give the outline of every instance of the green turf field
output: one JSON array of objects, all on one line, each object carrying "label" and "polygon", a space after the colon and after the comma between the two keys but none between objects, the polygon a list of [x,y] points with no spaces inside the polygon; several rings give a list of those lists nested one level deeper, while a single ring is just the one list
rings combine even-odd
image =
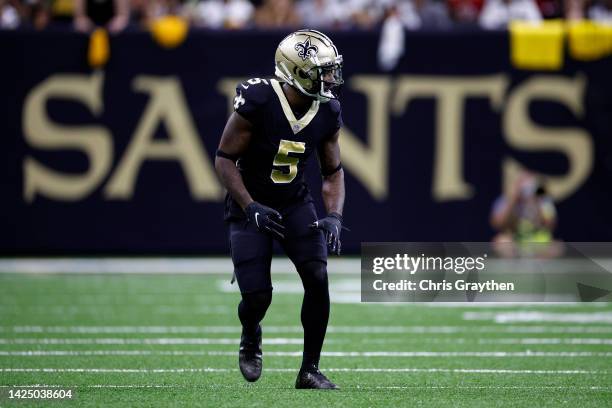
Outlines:
[{"label": "green turf field", "polygon": [[[339,391],[298,391],[292,388],[301,358],[300,283],[289,270],[274,275],[275,289],[273,304],[264,322],[264,374],[256,384],[246,384],[237,368],[237,352],[240,330],[235,311],[239,296],[235,287],[229,286],[229,274],[70,274],[0,273],[0,407],[33,405],[116,406],[170,406],[174,405],[295,407],[360,406],[570,406],[612,406],[612,306],[608,304],[478,305],[358,304],[359,274],[344,273],[331,274],[332,314],[320,369],[343,389]],[[76,390],[71,402],[11,401],[5,396],[9,388],[16,386],[62,387]]]}]

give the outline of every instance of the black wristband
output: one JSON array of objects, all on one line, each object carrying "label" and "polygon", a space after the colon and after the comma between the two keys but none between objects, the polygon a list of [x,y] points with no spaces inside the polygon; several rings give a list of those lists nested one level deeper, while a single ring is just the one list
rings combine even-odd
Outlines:
[{"label": "black wristband", "polygon": [[216,152],[216,156],[228,159],[234,162],[236,162],[239,158],[239,156],[226,153],[219,149]]},{"label": "black wristband", "polygon": [[334,174],[340,170],[342,169],[342,163],[338,163],[340,164],[334,169],[330,171],[326,171],[323,169],[321,169],[321,174],[324,176],[322,177],[327,177]]}]

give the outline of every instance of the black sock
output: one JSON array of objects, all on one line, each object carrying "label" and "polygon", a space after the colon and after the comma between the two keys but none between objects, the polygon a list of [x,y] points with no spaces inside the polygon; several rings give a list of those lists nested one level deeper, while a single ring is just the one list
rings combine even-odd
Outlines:
[{"label": "black sock", "polygon": [[304,346],[302,366],[302,370],[316,370],[319,364],[320,355],[326,332],[329,317],[330,307],[327,273],[325,263],[317,261],[303,263],[298,269],[298,271],[302,279],[305,291],[301,312],[301,319],[304,330]]}]

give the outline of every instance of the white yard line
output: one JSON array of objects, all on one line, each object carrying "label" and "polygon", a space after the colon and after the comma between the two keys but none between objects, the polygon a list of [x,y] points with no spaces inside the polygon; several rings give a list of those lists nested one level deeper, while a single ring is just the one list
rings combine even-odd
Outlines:
[{"label": "white yard line", "polygon": [[[93,384],[85,385],[32,384],[28,385],[0,385],[0,388],[65,388],[76,389],[80,388],[137,389],[162,388],[193,389],[226,389],[230,390],[249,389],[253,387],[249,385],[229,385],[215,384],[205,385],[195,384],[191,385],[179,384]],[[375,390],[380,389],[384,390],[423,389],[430,389],[434,390],[443,389],[465,389],[486,390],[527,389],[550,390],[591,390],[595,391],[606,390],[612,390],[612,386],[586,385],[588,386],[494,386],[472,386],[468,385],[434,386],[422,386],[418,385],[410,386],[344,386],[343,384],[342,389],[347,390]],[[263,386],[259,384],[255,387],[259,390],[264,389],[268,390],[273,389],[280,390],[293,389],[293,387],[271,386]]]},{"label": "white yard line", "polygon": [[[330,279],[329,288],[331,296],[340,297],[340,300],[361,302],[361,279],[334,278],[336,279]],[[304,290],[302,283],[299,279],[273,280],[273,290],[275,294],[302,294]],[[238,292],[237,284],[232,284],[230,280],[216,280],[216,287],[219,292],[224,293],[233,293]]]},{"label": "white yard line", "polygon": [[577,324],[612,323],[612,312],[576,313],[559,313],[532,311],[519,311],[515,312],[469,312],[463,313],[463,320],[491,320],[497,323],[505,324],[533,322],[540,323],[566,323]]},{"label": "white yard line", "polygon": [[[469,326],[463,325],[461,326],[329,326],[326,332],[338,334],[445,334],[468,333],[594,333],[606,334],[612,333],[612,326],[532,326],[492,325]],[[213,334],[232,334],[241,332],[241,326],[0,326],[0,333],[44,333],[67,334]],[[302,326],[264,326],[264,332],[269,333],[303,333]]]},{"label": "white yard line", "polygon": [[530,345],[541,344],[564,344],[587,345],[612,345],[612,339],[608,338],[501,338],[499,339],[479,339],[479,344],[526,344]]},{"label": "white yard line", "polygon": [[[610,374],[610,371],[602,370],[523,370],[501,369],[486,369],[436,368],[356,368],[326,368],[325,371],[334,372],[392,373],[451,373],[474,374],[546,374],[551,375],[560,374],[565,375],[586,374],[590,375],[595,374]],[[147,374],[170,373],[216,373],[235,372],[239,369],[231,368],[216,368],[206,367],[204,368],[150,368],[146,369],[140,368],[0,368],[0,372],[15,373],[21,372],[22,373],[143,373]],[[266,368],[266,372],[296,372],[295,368]]]},{"label": "white yard line", "polygon": [[[603,302],[588,302],[590,303],[572,301],[566,302],[553,302],[551,301],[543,302],[507,301],[501,302],[425,302],[418,304],[425,307],[442,308],[489,308],[493,309],[504,308],[512,308],[537,307],[548,308],[561,307],[565,308],[570,307],[575,307],[604,308],[608,307],[609,303]],[[384,305],[395,305],[398,303],[380,303]]]},{"label": "white yard line", "polygon": [[[102,274],[106,273],[117,274],[225,274],[229,277],[233,272],[233,265],[230,257],[219,257],[215,258],[24,258],[0,259],[0,273],[6,273],[59,274]],[[330,274],[345,274],[360,275],[360,258],[328,259],[328,270]],[[287,258],[281,257],[275,257],[272,262],[272,274],[288,274],[297,276],[294,265]]]},{"label": "white yard line", "polygon": [[[144,338],[140,339],[134,338],[16,338],[8,339],[4,338],[0,340],[0,344],[65,344],[69,345],[82,344],[113,345],[124,345],[139,344],[154,345],[231,345],[240,343],[240,338]],[[303,342],[302,338],[265,338],[263,343],[269,345],[301,345]]]},{"label": "white yard line", "polygon": [[498,338],[486,339],[475,337],[471,338],[461,337],[442,338],[432,337],[425,339],[416,337],[400,338],[364,338],[361,343],[368,344],[386,345],[397,344],[413,344],[426,342],[432,344],[459,344],[463,345],[484,344],[494,344],[499,345],[503,344],[544,345],[556,345],[560,344],[569,345],[612,345],[612,339],[606,338]]},{"label": "white yard line", "polygon": [[[554,352],[536,352],[532,351],[520,352],[493,351],[487,352],[444,352],[422,351],[349,351],[345,352],[322,352],[323,357],[347,357],[351,358],[366,357],[419,357],[428,358],[451,357],[473,357],[496,358],[536,357],[573,358],[596,357],[612,357],[612,352],[574,352],[570,351]],[[237,351],[185,351],[181,350],[169,351],[145,350],[28,350],[16,351],[0,351],[0,356],[16,356],[31,357],[54,356],[64,357],[81,356],[171,356],[228,356],[233,357],[237,356]],[[302,351],[267,351],[264,355],[275,357],[302,357]]]},{"label": "white yard line", "polygon": [[[160,338],[0,338],[0,345],[21,344],[60,345],[84,345],[88,344],[105,345],[226,345],[239,344],[239,338],[167,338]],[[495,338],[491,339],[458,337],[444,338],[431,337],[426,339],[427,343],[446,344],[554,344],[579,345],[612,345],[612,338]],[[403,338],[364,339],[362,343],[379,344],[391,344],[423,342],[423,338],[407,337]],[[289,345],[302,344],[302,338],[263,338],[264,345]],[[350,339],[342,339],[332,338],[325,340],[327,344],[349,343]]]}]

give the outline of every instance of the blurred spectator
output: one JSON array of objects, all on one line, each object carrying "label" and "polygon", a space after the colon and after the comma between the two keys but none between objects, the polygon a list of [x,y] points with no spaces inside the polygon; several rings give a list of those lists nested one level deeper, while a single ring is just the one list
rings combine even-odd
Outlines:
[{"label": "blurred spectator", "polygon": [[[254,26],[265,29],[310,27],[324,30],[354,28],[373,29],[387,25],[386,33],[389,38],[397,38],[397,21],[406,29],[420,29],[424,28],[443,29],[459,25],[479,25],[486,29],[503,29],[512,20],[533,21],[564,17],[569,20],[579,20],[587,17],[595,21],[612,24],[612,0],[0,0],[0,28],[8,29],[23,26],[43,29],[51,22],[56,25],[71,22],[78,31],[87,32],[98,26],[104,26],[112,32],[122,31],[131,21],[144,29],[154,20],[165,15],[180,15],[189,19],[194,26],[218,29],[241,29]],[[403,47],[398,47],[399,41],[395,41],[393,47],[386,47],[385,55],[396,57],[382,59],[388,61],[382,65],[389,67],[403,52]]]},{"label": "blurred spectator", "polygon": [[21,19],[19,13],[18,7],[19,5],[12,1],[6,0],[0,0],[0,28],[7,29],[13,29],[18,27]]},{"label": "blurred spectator", "polygon": [[421,27],[422,23],[415,2],[411,0],[399,0],[396,5],[395,5],[389,9],[383,25],[383,28],[389,21],[393,21],[397,17],[398,21],[406,28],[411,29],[417,29]]},{"label": "blurred spectator", "polygon": [[[397,7],[393,6],[388,11],[382,26],[378,50],[378,63],[380,68],[384,71],[390,71],[396,67],[398,62],[405,52],[405,35],[404,24],[399,15]],[[416,21],[416,12],[412,16]],[[412,24],[412,20],[409,24]]]},{"label": "blurred spectator", "polygon": [[150,24],[161,17],[172,15],[179,15],[188,14],[188,9],[184,8],[181,0],[130,0],[130,23],[138,26],[142,29],[148,29]]},{"label": "blurred spectator", "polygon": [[446,5],[441,0],[398,0],[397,7],[400,19],[405,27],[410,29],[427,28],[449,28],[452,24]]},{"label": "blurred spectator", "polygon": [[542,17],[538,8],[534,0],[487,0],[485,5],[479,18],[479,24],[486,29],[499,29],[506,28],[509,22],[516,20],[524,21],[537,22],[541,21]]},{"label": "blurred spectator", "polygon": [[10,1],[15,9],[19,11],[21,18],[21,26],[30,27],[41,30],[47,27],[51,19],[51,7],[54,1],[44,0],[38,0],[16,1],[18,0]]},{"label": "blurred spectator", "polygon": [[601,0],[594,2],[588,10],[588,18],[594,21],[606,24],[612,24],[612,0]]},{"label": "blurred spectator", "polygon": [[539,9],[541,14],[544,19],[552,19],[563,18],[564,13],[563,6],[564,2],[561,0],[536,0]]},{"label": "blurred spectator", "polygon": [[565,0],[565,18],[568,20],[581,20],[585,18],[587,2],[587,0]]},{"label": "blurred spectator", "polygon": [[416,0],[418,12],[423,26],[437,28],[449,28],[453,25],[446,5],[442,0]]},{"label": "blurred spectator", "polygon": [[169,15],[181,15],[183,7],[181,0],[145,0],[145,4],[148,9],[148,14],[151,19],[157,19],[157,18]]},{"label": "blurred spectator", "polygon": [[350,16],[350,11],[343,2],[335,0],[301,0],[297,5],[297,11],[299,16],[302,21],[303,26],[311,28],[319,29],[342,28],[349,24]]},{"label": "blurred spectator", "polygon": [[97,26],[102,26],[107,27],[110,32],[118,32],[123,30],[129,22],[130,10],[129,0],[75,0],[75,6],[74,25],[77,30],[83,32],[89,32]]},{"label": "blurred spectator", "polygon": [[553,231],[556,225],[556,209],[552,199],[547,193],[544,185],[531,173],[523,172],[513,184],[509,194],[499,197],[494,203],[491,215],[491,225],[499,233],[492,239],[499,253],[508,255],[514,253],[516,248],[513,244],[544,243],[553,243]]},{"label": "blurred spectator", "polygon": [[447,0],[448,11],[452,19],[456,24],[463,25],[475,25],[478,21],[478,17],[483,6],[484,0]]},{"label": "blurred spectator", "polygon": [[382,25],[378,51],[378,63],[380,68],[384,71],[390,71],[394,69],[405,52],[405,36],[404,29],[418,29],[423,27],[434,28],[446,28],[451,26],[451,22],[445,6],[441,2],[434,0],[398,0],[397,3],[390,5],[387,9],[386,15]]},{"label": "blurred spectator", "polygon": [[50,8],[48,2],[42,0],[30,2],[33,3],[29,12],[29,19],[32,25],[35,29],[40,30],[45,29],[48,25],[51,19],[51,15]]},{"label": "blurred spectator", "polygon": [[185,10],[190,19],[196,26],[212,28],[218,28],[239,29],[247,27],[251,23],[254,12],[254,6],[247,0],[202,0],[204,1],[193,2],[187,5]]},{"label": "blurred spectator", "polygon": [[130,17],[131,23],[140,26],[140,28],[145,29],[151,21],[152,15],[152,9],[151,5],[154,1],[144,0],[130,0]]},{"label": "blurred spectator", "polygon": [[385,19],[385,14],[390,8],[395,6],[395,0],[347,0],[345,7],[349,14],[349,20],[352,25],[365,29],[370,29],[381,23]]},{"label": "blurred spectator", "polygon": [[295,9],[293,0],[264,0],[261,6],[256,10],[254,21],[256,26],[260,28],[295,28],[301,25],[301,21]]}]

